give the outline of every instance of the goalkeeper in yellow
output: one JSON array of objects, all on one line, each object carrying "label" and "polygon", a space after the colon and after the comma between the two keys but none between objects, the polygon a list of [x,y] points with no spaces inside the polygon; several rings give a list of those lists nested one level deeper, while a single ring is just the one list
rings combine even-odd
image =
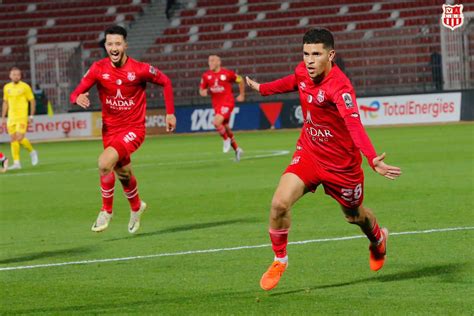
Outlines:
[{"label": "goalkeeper in yellow", "polygon": [[[31,87],[26,83],[21,80],[21,70],[15,66],[10,69],[9,78],[12,81],[4,86],[2,113],[2,124],[5,124],[5,118],[8,112],[7,129],[11,139],[11,151],[13,160],[13,164],[7,169],[21,169],[20,158],[20,144],[29,151],[32,165],[34,166],[38,164],[38,157],[37,153],[33,148],[30,142],[25,136],[27,129],[29,119],[32,119],[35,112],[35,99]],[[28,111],[29,103],[31,106],[31,113],[28,118]]]}]

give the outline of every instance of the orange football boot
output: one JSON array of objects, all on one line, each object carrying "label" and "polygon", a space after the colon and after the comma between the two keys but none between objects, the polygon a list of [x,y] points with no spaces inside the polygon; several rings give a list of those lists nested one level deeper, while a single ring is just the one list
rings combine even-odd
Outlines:
[{"label": "orange football boot", "polygon": [[385,261],[386,253],[386,247],[387,243],[388,235],[389,234],[387,228],[382,228],[381,231],[383,240],[377,245],[372,244],[369,246],[369,250],[370,254],[369,259],[370,269],[374,271],[376,271],[380,270],[383,266]]},{"label": "orange football boot", "polygon": [[263,290],[270,290],[277,286],[278,283],[283,273],[286,269],[288,264],[276,260],[272,264],[268,269],[262,276],[261,280],[260,281],[260,285]]}]

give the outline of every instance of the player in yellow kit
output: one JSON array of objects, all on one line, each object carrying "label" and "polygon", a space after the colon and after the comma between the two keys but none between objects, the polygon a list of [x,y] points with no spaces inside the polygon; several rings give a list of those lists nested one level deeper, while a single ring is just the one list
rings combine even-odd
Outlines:
[{"label": "player in yellow kit", "polygon": [[[20,144],[28,150],[30,154],[32,165],[34,166],[38,164],[38,157],[37,153],[33,148],[30,142],[25,136],[27,129],[29,119],[32,120],[35,112],[35,99],[31,87],[26,83],[21,80],[21,70],[16,67],[11,67],[9,77],[11,82],[5,85],[4,88],[2,112],[2,124],[4,124],[6,115],[8,113],[7,129],[11,139],[11,151],[13,160],[13,164],[7,169],[21,169],[20,158]],[[30,103],[31,109],[31,113],[28,118],[28,107]]]}]

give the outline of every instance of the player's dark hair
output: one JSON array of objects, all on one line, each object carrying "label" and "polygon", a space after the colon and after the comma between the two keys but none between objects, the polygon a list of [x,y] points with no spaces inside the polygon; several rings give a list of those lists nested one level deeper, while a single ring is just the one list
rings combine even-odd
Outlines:
[{"label": "player's dark hair", "polygon": [[10,69],[10,72],[16,70],[21,72],[21,69],[20,68],[16,66],[12,66]]},{"label": "player's dark hair", "polygon": [[324,48],[329,50],[334,49],[334,39],[332,33],[328,30],[324,28],[315,28],[306,32],[303,38],[303,44],[323,44]]},{"label": "player's dark hair", "polygon": [[105,30],[104,35],[104,39],[107,35],[111,34],[116,35],[122,35],[125,41],[127,37],[127,32],[125,28],[121,26],[117,25],[113,25]]}]

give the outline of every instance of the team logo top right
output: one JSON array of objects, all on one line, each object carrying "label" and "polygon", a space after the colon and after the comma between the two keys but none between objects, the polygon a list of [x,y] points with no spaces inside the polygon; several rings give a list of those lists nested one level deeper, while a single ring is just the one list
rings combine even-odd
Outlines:
[{"label": "team logo top right", "polygon": [[442,24],[446,27],[454,31],[457,28],[462,26],[464,21],[463,9],[463,5],[462,4],[458,5],[449,5],[443,4],[443,12],[441,18]]}]

